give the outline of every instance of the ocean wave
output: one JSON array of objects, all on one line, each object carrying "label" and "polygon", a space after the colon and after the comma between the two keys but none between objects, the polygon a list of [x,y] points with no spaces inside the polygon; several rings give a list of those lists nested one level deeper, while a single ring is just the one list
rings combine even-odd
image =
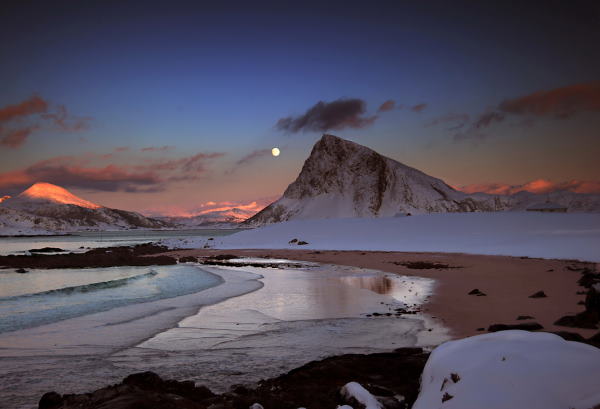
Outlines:
[{"label": "ocean wave", "polygon": [[53,295],[67,295],[75,293],[84,293],[101,290],[121,287],[142,279],[150,278],[159,274],[154,270],[148,271],[150,272],[129,277],[82,285],[72,286],[49,290],[41,292],[8,297],[0,297],[0,301],[13,300],[20,298],[26,298]]}]

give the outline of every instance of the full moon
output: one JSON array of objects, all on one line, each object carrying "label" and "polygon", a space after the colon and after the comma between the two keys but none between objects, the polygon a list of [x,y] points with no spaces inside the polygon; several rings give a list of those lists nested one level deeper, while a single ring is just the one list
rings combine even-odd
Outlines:
[{"label": "full moon", "polygon": [[276,157],[280,155],[280,149],[276,147],[272,148],[272,152],[271,150],[273,156]]}]

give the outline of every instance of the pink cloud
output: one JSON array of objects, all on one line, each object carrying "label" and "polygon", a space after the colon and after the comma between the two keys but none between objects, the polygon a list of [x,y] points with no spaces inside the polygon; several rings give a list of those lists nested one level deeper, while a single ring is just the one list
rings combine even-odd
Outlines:
[{"label": "pink cloud", "polygon": [[77,132],[87,129],[91,118],[87,117],[83,118],[79,118],[71,116],[64,105],[59,105],[52,109],[50,103],[42,98],[34,95],[28,99],[17,104],[8,105],[4,107],[0,108],[0,145],[14,149],[22,146],[33,132],[45,128],[57,128],[61,131],[66,132]]},{"label": "pink cloud", "polygon": [[126,164],[106,163],[112,158],[113,154],[86,153],[78,156],[61,156],[39,161],[22,169],[8,172],[0,173],[0,188],[17,190],[22,189],[35,182],[46,182],[65,187],[74,187],[100,191],[150,192],[164,190],[168,183],[186,180],[194,180],[206,174],[208,161],[223,156],[223,153],[199,153],[186,157],[170,159],[160,159],[132,158],[131,161],[140,160],[140,164]]},{"label": "pink cloud", "polygon": [[493,183],[475,184],[464,186],[457,189],[467,193],[475,193],[479,192],[484,193],[502,195],[509,195],[524,191],[541,194],[559,191],[569,191],[577,193],[600,193],[600,181],[590,181],[574,180],[563,182],[554,182],[543,179],[538,179],[519,185],[511,185],[503,183]]}]

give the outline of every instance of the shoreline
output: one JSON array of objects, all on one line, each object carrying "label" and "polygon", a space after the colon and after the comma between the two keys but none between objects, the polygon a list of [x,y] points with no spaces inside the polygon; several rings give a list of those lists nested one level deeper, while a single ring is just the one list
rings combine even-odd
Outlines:
[{"label": "shoreline", "polygon": [[[553,323],[563,316],[580,313],[586,308],[578,303],[585,301],[584,289],[577,282],[581,275],[573,269],[587,267],[596,269],[597,263],[568,260],[505,256],[475,255],[460,253],[319,250],[209,249],[181,249],[162,253],[174,257],[211,257],[216,255],[231,254],[242,257],[277,258],[371,269],[400,275],[430,278],[436,281],[434,293],[424,304],[422,312],[437,319],[450,329],[451,338],[460,338],[485,333],[491,324],[516,324],[536,322],[543,326],[542,331],[553,332],[565,331],[577,333],[588,339],[599,330],[559,326]],[[457,268],[437,269],[418,269],[406,267],[401,264],[422,261],[444,264]],[[529,298],[538,291],[545,291],[546,298]],[[478,289],[487,296],[469,295],[470,290]],[[530,316],[534,319],[518,320],[518,316]]]}]

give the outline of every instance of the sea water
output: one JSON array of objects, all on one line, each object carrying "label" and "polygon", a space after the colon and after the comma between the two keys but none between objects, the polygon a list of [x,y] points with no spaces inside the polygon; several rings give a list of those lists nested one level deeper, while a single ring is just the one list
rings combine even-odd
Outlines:
[{"label": "sea water", "polygon": [[193,230],[136,230],[105,232],[76,232],[69,235],[57,236],[40,236],[0,237],[0,255],[18,254],[28,254],[29,249],[48,247],[56,247],[71,252],[83,252],[91,248],[119,246],[127,246],[158,241],[162,239],[177,238],[219,237],[229,235],[245,229],[195,229]]},{"label": "sea water", "polygon": [[124,267],[73,269],[32,270],[25,274],[20,274],[10,270],[0,270],[0,333],[38,326],[80,316],[108,310],[122,306],[191,294],[219,284],[223,281],[220,277],[193,265],[176,265],[172,266]]}]

